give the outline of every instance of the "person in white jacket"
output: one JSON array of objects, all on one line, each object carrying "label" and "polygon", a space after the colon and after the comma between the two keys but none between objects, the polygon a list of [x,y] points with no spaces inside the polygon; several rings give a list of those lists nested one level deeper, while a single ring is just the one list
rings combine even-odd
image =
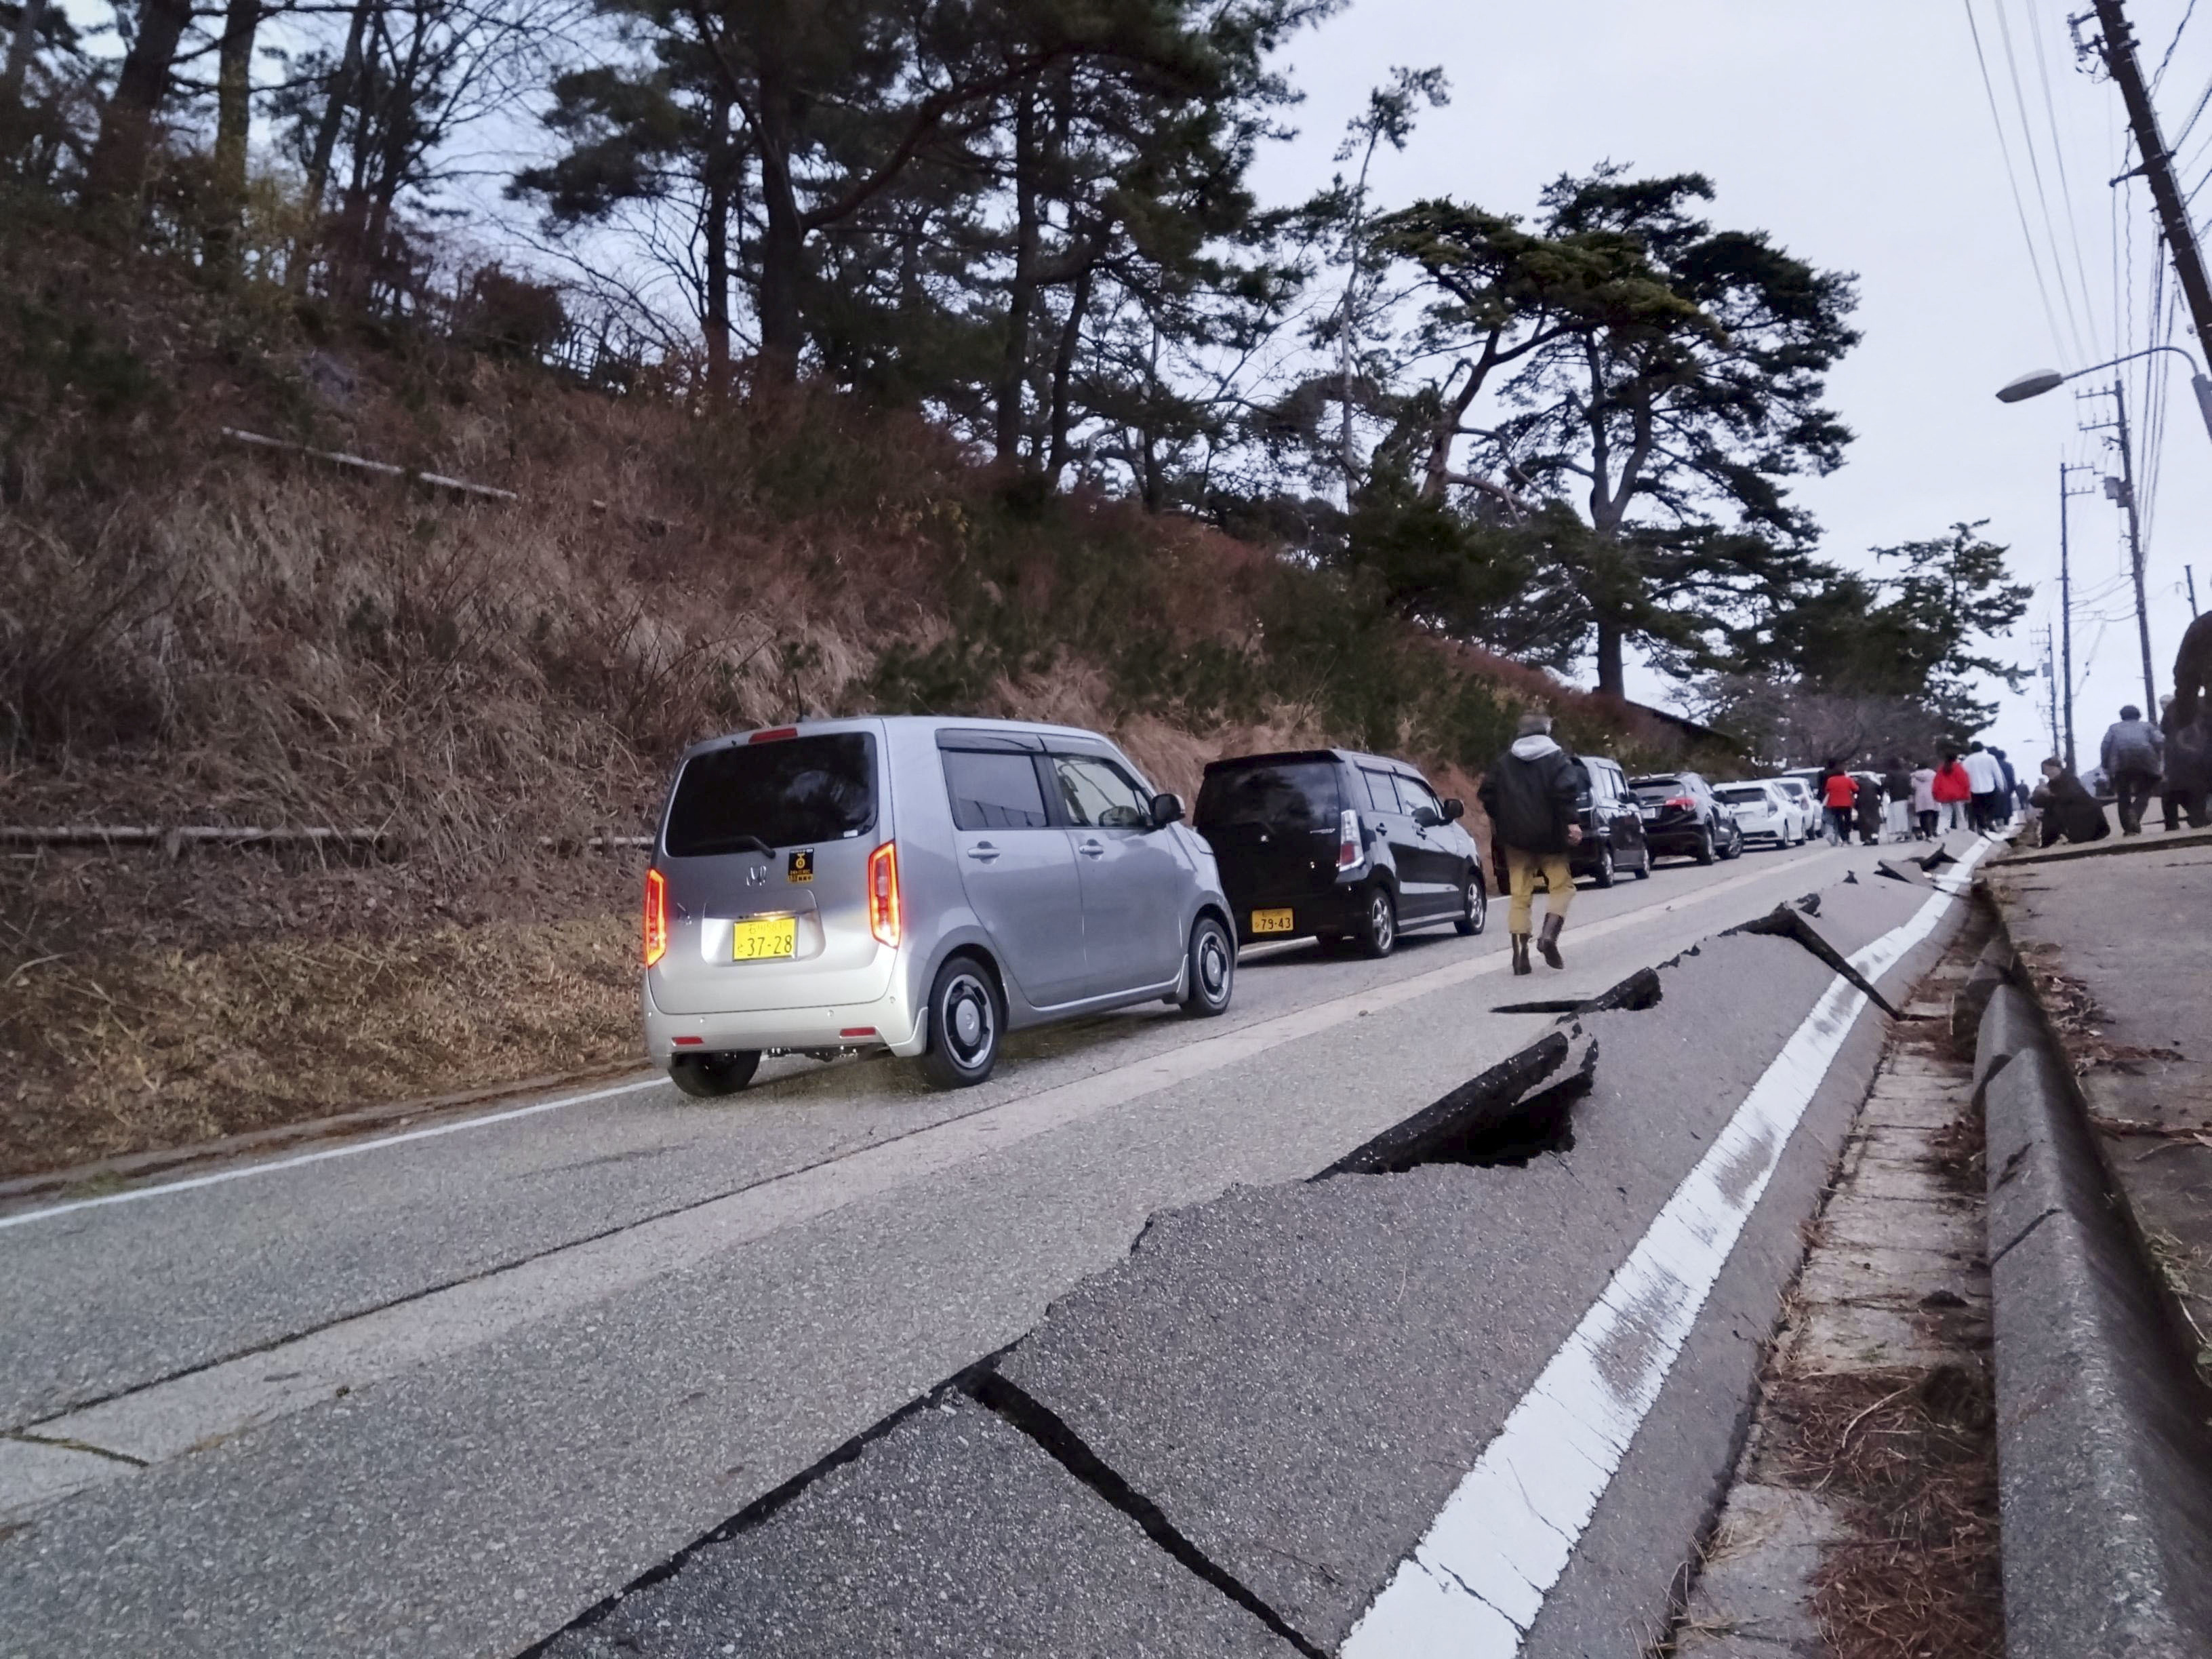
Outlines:
[{"label": "person in white jacket", "polygon": [[2011,814],[2005,804],[2006,786],[2002,763],[1978,741],[1974,741],[1961,760],[1972,792],[1972,828],[1979,832],[1991,832],[2010,819]]}]

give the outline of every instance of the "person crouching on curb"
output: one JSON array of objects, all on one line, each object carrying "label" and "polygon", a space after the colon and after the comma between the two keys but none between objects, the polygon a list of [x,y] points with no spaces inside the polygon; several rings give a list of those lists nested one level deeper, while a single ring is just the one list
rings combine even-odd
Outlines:
[{"label": "person crouching on curb", "polygon": [[1489,766],[1477,794],[1491,821],[1494,842],[1502,848],[1510,898],[1509,920],[1514,975],[1533,972],[1529,958],[1534,883],[1540,873],[1547,887],[1546,914],[1539,950],[1552,969],[1565,968],[1558,944],[1574,890],[1568,854],[1583,839],[1577,811],[1578,783],[1571,757],[1550,735],[1553,721],[1549,714],[1531,711],[1520,717],[1516,741]]}]

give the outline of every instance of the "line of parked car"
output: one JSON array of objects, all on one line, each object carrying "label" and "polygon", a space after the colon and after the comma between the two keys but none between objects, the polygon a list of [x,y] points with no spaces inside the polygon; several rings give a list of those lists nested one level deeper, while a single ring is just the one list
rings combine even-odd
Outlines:
[{"label": "line of parked car", "polygon": [[[1192,819],[1107,738],[1083,729],[1020,722],[931,717],[860,717],[741,732],[693,746],[680,760],[646,878],[641,1000],[647,1049],[687,1094],[715,1097],[744,1088],[765,1054],[881,1049],[916,1060],[928,1081],[949,1089],[987,1079],[1010,1030],[1154,1000],[1209,1018],[1230,1006],[1240,947],[1311,937],[1323,951],[1386,957],[1407,931],[1448,925],[1469,936],[1484,931],[1491,901],[1481,856],[1458,799],[1441,797],[1416,766],[1387,757],[1331,748],[1232,757],[1208,765]],[[1734,859],[1753,838],[1802,845],[1818,816],[1802,781],[1712,785],[1693,772],[1632,779],[1610,758],[1582,757],[1577,872],[1607,888],[1624,873],[1646,879],[1657,856]]]}]

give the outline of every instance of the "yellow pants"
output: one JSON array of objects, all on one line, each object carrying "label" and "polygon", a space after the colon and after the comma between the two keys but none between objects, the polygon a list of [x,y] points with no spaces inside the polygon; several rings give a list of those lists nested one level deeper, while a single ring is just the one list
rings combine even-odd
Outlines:
[{"label": "yellow pants", "polygon": [[1509,846],[1505,849],[1510,896],[1509,930],[1512,935],[1527,936],[1533,933],[1533,900],[1536,878],[1540,873],[1547,889],[1547,915],[1565,917],[1574,891],[1568,854],[1535,854]]}]

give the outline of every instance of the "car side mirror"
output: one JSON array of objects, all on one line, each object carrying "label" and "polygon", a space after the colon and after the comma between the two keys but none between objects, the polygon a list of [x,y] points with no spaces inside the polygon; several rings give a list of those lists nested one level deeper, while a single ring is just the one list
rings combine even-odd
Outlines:
[{"label": "car side mirror", "polygon": [[1455,822],[1465,817],[1465,803],[1458,798],[1446,798],[1443,804],[1445,822]]},{"label": "car side mirror", "polygon": [[1163,793],[1152,797],[1150,808],[1153,826],[1158,828],[1180,822],[1185,817],[1185,805],[1180,796],[1172,793]]}]

